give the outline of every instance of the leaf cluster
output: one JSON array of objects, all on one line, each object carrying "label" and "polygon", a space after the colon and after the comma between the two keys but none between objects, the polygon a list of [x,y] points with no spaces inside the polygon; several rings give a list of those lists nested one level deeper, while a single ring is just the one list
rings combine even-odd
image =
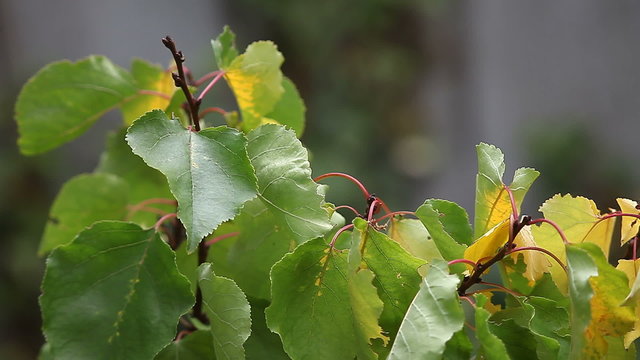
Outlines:
[{"label": "leaf cluster", "polygon": [[[304,130],[305,106],[292,82],[279,70],[284,58],[271,41],[256,41],[241,53],[235,46],[235,35],[227,28],[212,43],[217,70],[196,80],[184,65],[185,58],[166,37],[175,62],[168,70],[136,59],[129,72],[96,55],[77,62],[58,62],[45,67],[24,86],[16,105],[20,150],[27,155],[45,152],[79,136],[105,112],[117,108],[123,113],[123,129],[110,135],[96,171],[71,178],[62,188],[52,206],[39,251],[47,259],[40,300],[46,342],[40,358],[231,359],[255,358],[340,359],[538,358],[542,359],[635,358],[635,341],[640,335],[640,262],[637,258],[640,211],[636,201],[618,198],[619,210],[602,213],[591,199],[558,194],[541,205],[542,218],[520,214],[520,206],[539,173],[531,168],[518,168],[509,186],[504,181],[504,154],[491,144],[477,145],[478,167],[473,227],[465,209],[445,199],[427,199],[416,211],[393,211],[358,180],[344,173],[330,173],[313,178],[306,149],[298,139]],[[328,188],[317,183],[330,176],[353,181],[365,198],[360,206],[327,203],[323,197]],[[201,99],[223,78],[237,100],[238,110],[214,108],[198,110]],[[614,233],[620,233],[620,246],[628,250],[624,259],[609,259]],[[492,268],[502,281],[485,281]]]}]

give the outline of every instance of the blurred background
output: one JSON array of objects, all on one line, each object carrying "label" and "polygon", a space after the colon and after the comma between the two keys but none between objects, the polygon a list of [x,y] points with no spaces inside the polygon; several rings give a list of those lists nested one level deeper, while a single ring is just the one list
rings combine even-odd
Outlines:
[{"label": "blurred background", "polygon": [[[76,60],[91,54],[103,54],[127,69],[133,56],[167,66],[171,58],[159,39],[170,34],[187,57],[187,65],[198,76],[215,69],[209,41],[228,23],[236,33],[239,49],[260,38],[274,40],[285,57],[284,72],[296,83],[307,106],[307,128],[302,139],[311,152],[314,175],[336,170],[354,175],[394,209],[413,210],[429,197],[458,201],[473,216],[476,159],[474,146],[482,141],[498,145],[507,155],[506,183],[517,166],[532,166],[543,173],[525,202],[524,211],[533,215],[544,200],[558,192],[589,196],[604,210],[614,205],[617,196],[640,199],[639,173],[635,165],[640,115],[640,3],[628,1],[567,0],[554,2],[491,0],[486,1],[370,0],[365,1],[257,0],[213,1],[201,0],[78,1],[0,0],[0,81],[0,265],[0,359],[35,359],[42,342],[37,299],[44,261],[35,255],[50,204],[62,183],[73,175],[94,170],[108,130],[119,127],[118,113],[109,114],[81,138],[50,153],[30,158],[18,154],[12,108],[21,85],[45,64],[62,59]],[[357,188],[339,179],[331,179],[328,201],[365,207]],[[207,101],[233,109],[227,89],[221,85]]]}]

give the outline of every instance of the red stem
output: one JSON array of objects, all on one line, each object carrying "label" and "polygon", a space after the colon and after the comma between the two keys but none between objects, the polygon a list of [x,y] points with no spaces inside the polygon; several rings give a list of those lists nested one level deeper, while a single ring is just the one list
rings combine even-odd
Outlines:
[{"label": "red stem", "polygon": [[376,199],[372,200],[374,201],[370,204],[369,208],[369,212],[367,216],[367,221],[371,222],[372,219],[376,208],[376,204],[381,204],[382,202],[376,198]]},{"label": "red stem", "polygon": [[639,219],[640,219],[640,214],[636,214],[617,212],[612,212],[614,213],[609,213],[604,215],[600,217],[596,224],[607,219],[614,217],[624,217],[622,216],[633,217]]},{"label": "red stem", "polygon": [[206,241],[205,246],[209,246],[213,245],[213,244],[225,239],[236,236],[240,234],[240,232],[233,232],[225,234],[213,238]]},{"label": "red stem", "polygon": [[476,305],[470,297],[466,296],[460,296],[460,299],[466,300],[469,304],[475,308],[476,306]]},{"label": "red stem", "polygon": [[540,223],[546,223],[554,227],[562,239],[564,244],[571,244],[567,239],[564,233],[560,227],[554,222],[548,219],[543,218],[539,218],[539,219],[532,220],[529,224],[530,225],[534,225]]},{"label": "red stem", "polygon": [[632,260],[635,262],[637,259],[637,250],[638,236],[637,236],[633,238],[633,251]]},{"label": "red stem", "polygon": [[567,272],[566,266],[565,266],[562,262],[556,255],[549,251],[543,248],[533,246],[530,246],[526,247],[521,247],[515,248],[505,254],[509,255],[515,252],[529,250],[537,251],[542,252],[551,257],[562,267],[565,272]]},{"label": "red stem", "polygon": [[390,212],[383,216],[375,220],[375,222],[378,222],[385,219],[386,218],[391,217],[397,215],[411,215],[415,216],[415,213],[410,211],[397,211],[393,212]]},{"label": "red stem", "polygon": [[359,187],[365,198],[365,199],[369,199],[370,195],[368,191],[361,182],[354,177],[350,175],[342,173],[337,172],[333,172],[331,173],[327,173],[319,176],[313,179],[316,182],[325,178],[332,177],[341,177],[347,179],[351,181]]},{"label": "red stem", "polygon": [[518,292],[507,288],[499,284],[495,283],[481,281],[481,282],[478,283],[481,284],[491,286],[502,289],[503,290],[507,292],[509,292],[518,296],[524,296],[524,295]]},{"label": "red stem", "polygon": [[195,81],[191,84],[194,84],[192,85],[198,87],[208,80],[216,76],[221,72],[220,70],[216,70],[216,71],[211,72],[203,76],[199,79]]},{"label": "red stem", "polygon": [[347,230],[351,228],[353,228],[354,225],[353,224],[349,224],[344,226],[335,233],[330,243],[329,242],[329,246],[332,250],[334,247],[334,245],[340,234]]},{"label": "red stem", "polygon": [[155,230],[158,231],[163,222],[169,219],[178,217],[176,213],[171,213],[161,217],[156,223],[154,226]]},{"label": "red stem", "polygon": [[466,259],[454,259],[456,260],[449,261],[448,264],[450,266],[460,263],[464,263],[470,265],[475,269],[477,270],[477,264],[474,262],[470,260]]},{"label": "red stem", "polygon": [[514,196],[511,190],[508,185],[503,185],[505,190],[507,193],[509,197],[512,209],[512,216],[516,219],[520,218],[519,217],[518,211]]},{"label": "red stem", "polygon": [[202,118],[206,115],[213,112],[225,115],[227,112],[221,108],[217,107],[209,107],[203,110],[199,113],[199,117]]},{"label": "red stem", "polygon": [[494,286],[493,288],[482,289],[468,293],[468,295],[472,295],[477,293],[498,291],[508,293],[515,296],[524,296],[524,295],[520,293],[507,288],[498,284],[486,282],[479,282],[479,284]]},{"label": "red stem", "polygon": [[360,216],[362,215],[354,208],[348,205],[341,205],[336,207],[335,208],[334,210],[344,209],[348,209],[352,211],[355,215]]},{"label": "red stem", "polygon": [[214,84],[218,82],[218,81],[224,74],[224,72],[223,71],[219,71],[213,79],[201,93],[198,97],[196,101],[198,104],[209,91],[213,86]]},{"label": "red stem", "polygon": [[[135,212],[140,211],[147,211],[157,213],[162,210],[146,207],[146,205],[155,204],[165,204],[170,205],[177,206],[177,201],[169,199],[163,198],[151,198],[153,199],[148,199],[136,204],[129,207],[129,210],[126,218],[129,219]],[[164,211],[161,215],[167,214]],[[150,209],[155,209],[151,211]]]}]

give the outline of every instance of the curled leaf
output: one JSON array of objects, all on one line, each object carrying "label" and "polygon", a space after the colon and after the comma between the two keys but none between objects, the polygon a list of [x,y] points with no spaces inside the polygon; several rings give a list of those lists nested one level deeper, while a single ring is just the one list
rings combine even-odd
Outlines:
[{"label": "curled leaf", "polygon": [[[640,228],[640,219],[633,217],[623,216],[621,222],[621,246],[637,235]],[[617,198],[616,200],[618,203],[622,212],[625,213],[640,215],[640,209],[638,209],[638,203],[632,200],[621,198]]]}]

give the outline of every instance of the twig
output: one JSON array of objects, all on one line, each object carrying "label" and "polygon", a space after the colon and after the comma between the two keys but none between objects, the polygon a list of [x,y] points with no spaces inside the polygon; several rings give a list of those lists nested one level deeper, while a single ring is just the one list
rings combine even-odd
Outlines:
[{"label": "twig", "polygon": [[172,72],[172,77],[176,87],[180,87],[184,94],[188,104],[190,121],[196,132],[200,131],[199,116],[199,108],[201,101],[195,98],[191,93],[184,70],[183,65],[185,58],[182,52],[177,50],[174,41],[168,36],[162,39],[163,44],[170,50],[176,64],[177,74]]}]

